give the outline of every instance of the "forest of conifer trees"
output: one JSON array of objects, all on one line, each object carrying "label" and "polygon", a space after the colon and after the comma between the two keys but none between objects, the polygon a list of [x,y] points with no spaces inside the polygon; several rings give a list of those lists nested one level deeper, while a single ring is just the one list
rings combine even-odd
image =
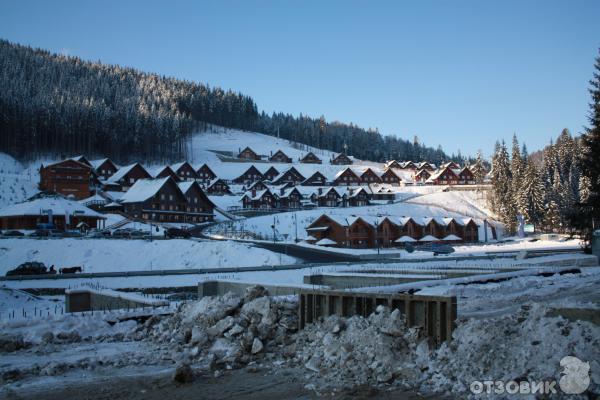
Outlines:
[{"label": "forest of conifer trees", "polygon": [[[391,136],[384,136],[374,129],[364,129],[354,125],[337,122],[327,122],[324,117],[314,118],[279,113],[267,114],[259,111],[252,97],[214,87],[157,75],[115,65],[84,61],[76,57],[64,56],[0,40],[0,150],[22,159],[30,159],[49,154],[85,154],[91,156],[109,156],[119,162],[126,162],[134,159],[150,161],[173,161],[185,158],[186,143],[192,133],[206,129],[208,124],[275,135],[308,145],[339,152],[347,145],[349,154],[362,159],[381,161],[388,159],[441,161],[451,159],[440,149],[428,148],[416,140],[410,141]],[[463,162],[461,157],[455,157],[455,161]]]}]

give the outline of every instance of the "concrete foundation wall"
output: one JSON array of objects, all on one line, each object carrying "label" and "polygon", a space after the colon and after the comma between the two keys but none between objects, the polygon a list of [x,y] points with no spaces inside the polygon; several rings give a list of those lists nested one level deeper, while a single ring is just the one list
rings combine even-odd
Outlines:
[{"label": "concrete foundation wall", "polygon": [[328,286],[334,289],[355,288],[370,286],[385,286],[420,281],[439,278],[423,275],[419,277],[399,277],[387,276],[383,274],[377,277],[371,276],[366,276],[363,274],[358,273],[354,275],[349,274],[345,275],[319,274],[317,275],[305,275],[303,279],[304,283],[308,284]]},{"label": "concrete foundation wall", "polygon": [[355,315],[361,315],[365,317],[373,313],[378,305],[385,305],[393,309],[397,309],[405,316],[408,327],[420,327],[423,334],[437,344],[451,340],[457,315],[457,301],[455,296],[422,296],[406,294],[387,294],[353,293],[341,291],[325,291],[321,290],[313,291],[303,290],[300,295],[299,308],[299,328],[301,329],[307,324],[314,322],[319,318],[331,315],[337,315],[347,317]]},{"label": "concrete foundation wall", "polygon": [[[92,291],[75,291],[73,292],[65,292],[65,312],[72,312],[97,311],[107,310],[126,309],[136,309],[146,307],[158,306],[160,302],[156,304],[152,304],[145,302],[104,294],[97,293]],[[165,305],[169,302],[164,302],[159,305]]]},{"label": "concrete foundation wall", "polygon": [[257,285],[263,286],[263,287],[268,290],[270,296],[296,295],[301,292],[302,288],[295,286],[268,285],[255,283],[224,281],[206,281],[198,283],[198,297],[199,299],[206,296],[221,296],[229,292],[239,296],[244,296],[246,289],[249,287]]}]

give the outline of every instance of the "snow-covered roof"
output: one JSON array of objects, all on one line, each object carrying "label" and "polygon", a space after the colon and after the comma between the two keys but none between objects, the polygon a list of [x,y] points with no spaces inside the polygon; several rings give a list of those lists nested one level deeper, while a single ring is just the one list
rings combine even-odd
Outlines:
[{"label": "snow-covered roof", "polygon": [[332,245],[337,245],[337,242],[334,241],[328,238],[324,238],[314,243],[317,245],[323,246]]},{"label": "snow-covered roof", "polygon": [[418,240],[418,241],[423,242],[427,242],[438,241],[439,239],[431,235],[427,235],[419,239]]},{"label": "snow-covered roof", "polygon": [[102,158],[104,159],[91,160],[90,163],[94,169],[96,169],[102,165],[102,164],[110,159],[106,158]]},{"label": "snow-covered roof", "polygon": [[416,239],[413,238],[409,236],[404,235],[394,241],[395,242],[399,243],[412,242],[416,242]]},{"label": "snow-covered roof", "polygon": [[101,202],[101,203],[105,204],[109,202],[106,198],[97,193],[94,194],[94,195],[85,199],[79,200],[79,203],[87,206],[88,204]]},{"label": "snow-covered roof", "polygon": [[102,214],[98,213],[75,200],[70,200],[58,195],[52,196],[43,196],[20,203],[13,204],[0,209],[0,217],[23,216],[35,216],[44,214],[48,214],[42,210],[52,210],[52,215],[73,215],[93,217],[101,219],[107,219]]},{"label": "snow-covered roof", "polygon": [[153,179],[141,179],[137,180],[133,186],[125,193],[121,199],[121,203],[133,203],[142,202],[154,196],[171,177],[163,177],[165,178]]},{"label": "snow-covered roof", "polygon": [[195,182],[196,181],[185,181],[181,182],[178,182],[177,184],[183,193],[186,193],[191,187]]},{"label": "snow-covered roof", "polygon": [[134,168],[138,163],[134,163],[120,168],[114,174],[108,178],[106,182],[109,183],[118,183],[121,178],[122,178]]},{"label": "snow-covered roof", "polygon": [[458,241],[462,240],[461,238],[453,234],[450,234],[443,238],[442,240],[447,241]]}]

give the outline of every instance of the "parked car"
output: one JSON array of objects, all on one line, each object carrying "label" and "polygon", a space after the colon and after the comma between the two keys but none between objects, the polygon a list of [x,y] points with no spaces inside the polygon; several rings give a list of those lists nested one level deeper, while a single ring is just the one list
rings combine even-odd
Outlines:
[{"label": "parked car", "polygon": [[34,275],[47,274],[48,272],[46,267],[43,263],[37,262],[27,262],[20,265],[14,269],[7,272],[5,276],[26,275]]},{"label": "parked car", "polygon": [[129,238],[131,235],[131,231],[133,231],[129,228],[124,228],[120,229],[116,229],[112,234],[113,237],[124,238]]},{"label": "parked car", "polygon": [[112,235],[111,234],[110,230],[102,230],[94,229],[90,231],[89,231],[86,236],[90,238],[100,238],[109,237]]},{"label": "parked car", "polygon": [[23,232],[15,230],[8,230],[10,231],[5,231],[3,232],[3,236],[12,237],[22,237],[26,235]]},{"label": "parked car", "polygon": [[65,230],[62,234],[63,237],[81,237],[82,235],[81,231],[77,230]]},{"label": "parked car", "polygon": [[148,233],[147,231],[139,230],[132,230],[130,233],[130,237],[133,238],[142,238],[148,235]]},{"label": "parked car", "polygon": [[33,237],[49,237],[50,235],[50,230],[44,229],[36,229],[36,230],[29,234],[28,236]]},{"label": "parked car", "polygon": [[164,234],[166,238],[189,238],[191,237],[191,233],[189,231],[179,228],[169,228],[165,230]]}]

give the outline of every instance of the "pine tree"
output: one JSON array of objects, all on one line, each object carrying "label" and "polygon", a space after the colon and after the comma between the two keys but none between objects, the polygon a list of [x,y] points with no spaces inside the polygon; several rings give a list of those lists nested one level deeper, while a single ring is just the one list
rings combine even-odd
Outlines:
[{"label": "pine tree", "polygon": [[554,232],[560,230],[561,226],[561,221],[560,212],[559,208],[557,204],[554,200],[550,200],[546,207],[544,217],[544,221],[543,223],[546,231]]},{"label": "pine tree", "polygon": [[537,169],[532,163],[528,163],[526,167],[522,180],[522,186],[519,195],[519,212],[524,215],[527,221],[534,224],[538,224],[542,222],[545,210],[544,203],[544,187],[539,173]]},{"label": "pine tree", "polygon": [[483,159],[481,150],[478,150],[477,155],[477,157],[472,171],[474,175],[475,181],[478,184],[482,184],[485,178],[486,173],[485,168],[483,163]]},{"label": "pine tree", "polygon": [[499,216],[506,226],[509,232],[514,232],[516,228],[516,209],[511,194],[511,174],[509,157],[504,140],[501,144],[497,144],[496,151],[493,158],[492,171],[492,184],[493,188],[492,197],[492,205],[494,210]]},{"label": "pine tree", "polygon": [[591,97],[589,121],[590,125],[582,137],[583,147],[581,165],[582,173],[589,181],[589,194],[587,197],[587,204],[593,208],[593,216],[597,219],[600,215],[600,54],[595,61],[593,77],[590,81],[590,88],[589,90]]}]

